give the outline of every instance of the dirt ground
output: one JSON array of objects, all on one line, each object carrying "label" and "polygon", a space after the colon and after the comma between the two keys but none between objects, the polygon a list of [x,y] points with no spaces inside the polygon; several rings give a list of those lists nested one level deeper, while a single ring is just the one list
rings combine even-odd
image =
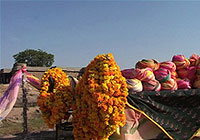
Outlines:
[{"label": "dirt ground", "polygon": [[[42,119],[41,114],[36,102],[37,102],[37,98],[39,94],[39,91],[30,85],[27,84],[26,87],[27,91],[28,107],[27,115],[28,117],[28,130],[27,139],[34,140],[55,140],[56,136],[56,132],[55,129],[49,129],[45,124]],[[14,107],[9,114],[4,120],[0,122],[0,140],[22,140],[24,136],[23,133],[23,119],[22,114],[23,110],[22,105],[22,89],[20,88],[18,97],[16,103]],[[0,97],[1,97],[8,87],[8,84],[0,84]]]}]

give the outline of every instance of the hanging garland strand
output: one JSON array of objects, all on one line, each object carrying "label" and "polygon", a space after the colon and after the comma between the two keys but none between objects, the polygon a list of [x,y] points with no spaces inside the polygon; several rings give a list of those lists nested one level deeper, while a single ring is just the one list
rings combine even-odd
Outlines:
[{"label": "hanging garland strand", "polygon": [[73,89],[71,85],[67,74],[60,68],[54,67],[45,72],[42,78],[40,94],[38,98],[38,104],[42,113],[42,116],[45,122],[49,127],[50,128],[54,128],[55,124],[59,124],[63,118],[64,119],[67,120],[69,117],[68,113],[67,113],[70,109],[72,104],[73,94]]},{"label": "hanging garland strand", "polygon": [[76,140],[108,140],[109,136],[110,136],[115,132],[118,127],[122,127],[125,123],[125,115],[124,108],[127,101],[126,96],[127,98],[128,92],[125,78],[121,74],[120,69],[114,60],[113,55],[111,54],[104,55],[105,54],[96,56],[90,63],[86,68],[84,73],[77,86],[76,85],[75,98],[76,103],[73,107],[73,133]]}]

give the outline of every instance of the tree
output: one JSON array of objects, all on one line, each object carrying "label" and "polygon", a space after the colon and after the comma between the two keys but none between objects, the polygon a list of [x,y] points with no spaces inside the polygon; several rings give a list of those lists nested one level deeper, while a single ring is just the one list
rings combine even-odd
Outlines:
[{"label": "tree", "polygon": [[39,49],[37,50],[29,49],[24,50],[26,51],[22,51],[14,55],[13,54],[13,58],[14,58],[16,63],[26,63],[28,67],[29,66],[39,66],[46,67],[44,66],[48,67],[52,66],[52,65],[54,61],[54,56],[53,54],[49,54],[46,52]]}]

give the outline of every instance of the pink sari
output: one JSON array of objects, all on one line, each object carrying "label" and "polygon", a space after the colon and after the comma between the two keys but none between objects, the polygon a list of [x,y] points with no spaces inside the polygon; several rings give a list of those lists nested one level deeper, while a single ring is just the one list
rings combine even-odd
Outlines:
[{"label": "pink sari", "polygon": [[[156,140],[161,139],[170,139],[162,132],[163,131],[159,128],[152,122],[139,112],[132,109],[128,107],[127,106],[125,110],[126,118],[126,122],[125,126],[120,129],[120,140],[148,140],[152,139]],[[198,132],[196,135],[192,140],[199,140],[200,138],[200,128]]]},{"label": "pink sari", "polygon": [[17,99],[18,94],[20,86],[22,79],[22,69],[19,70],[19,71],[15,73],[16,74],[12,76],[10,81],[9,86],[8,88],[0,99],[0,121],[4,119],[9,113],[12,109]]}]

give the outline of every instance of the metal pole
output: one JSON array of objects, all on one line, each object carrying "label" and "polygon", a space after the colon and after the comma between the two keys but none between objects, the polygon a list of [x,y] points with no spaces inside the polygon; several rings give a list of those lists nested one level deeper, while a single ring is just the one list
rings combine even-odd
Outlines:
[{"label": "metal pole", "polygon": [[56,125],[56,140],[58,140],[58,136],[59,130],[58,131],[59,127],[57,123]]},{"label": "metal pole", "polygon": [[27,98],[26,97],[27,91],[25,87],[26,81],[26,76],[24,72],[23,71],[22,80],[22,84],[23,98],[22,102],[23,108],[23,136],[24,140],[27,140],[28,127],[27,126],[27,109],[28,111],[27,106]]}]

